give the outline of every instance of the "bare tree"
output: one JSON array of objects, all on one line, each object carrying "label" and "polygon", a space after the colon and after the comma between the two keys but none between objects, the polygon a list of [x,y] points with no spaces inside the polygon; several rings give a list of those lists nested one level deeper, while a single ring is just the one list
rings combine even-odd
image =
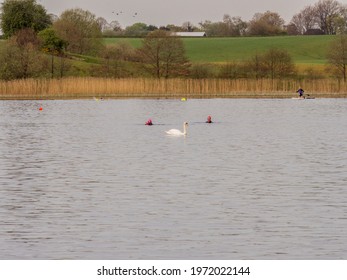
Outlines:
[{"label": "bare tree", "polygon": [[331,43],[327,56],[329,64],[332,66],[333,70],[338,77],[343,78],[344,82],[346,82],[347,62],[347,35],[340,35]]},{"label": "bare tree", "polygon": [[182,25],[182,30],[189,32],[190,32],[194,31],[195,27],[194,26],[191,22],[187,21],[188,22],[184,22]]},{"label": "bare tree", "polygon": [[132,60],[135,55],[135,50],[128,42],[124,41],[117,44],[110,45],[106,45],[101,52],[100,56],[102,59],[101,63],[100,72],[103,76],[119,78],[124,77],[129,75],[129,69],[128,65],[129,65],[128,61]]},{"label": "bare tree", "polygon": [[308,30],[313,29],[316,23],[315,9],[311,6],[306,6],[306,7],[299,12],[300,13],[295,14],[291,20],[291,23],[295,25],[297,30],[300,34],[305,34]]},{"label": "bare tree", "polygon": [[283,78],[293,76],[295,73],[295,67],[291,57],[287,51],[275,48],[271,48],[266,52],[262,54],[257,54],[247,63],[250,70],[249,72],[256,78],[261,78],[268,77],[272,79],[279,78]]},{"label": "bare tree", "polygon": [[115,20],[110,23],[110,28],[114,31],[118,32],[122,30],[122,28],[119,22]]},{"label": "bare tree", "polygon": [[264,59],[262,58],[264,57],[263,55],[255,54],[250,60],[246,62],[246,66],[248,70],[248,75],[249,77],[258,79],[263,78],[267,75],[266,74],[263,64]]},{"label": "bare tree", "polygon": [[324,33],[325,34],[334,34],[336,33],[336,29],[334,24],[334,20],[340,15],[342,6],[341,5],[338,1],[334,0],[320,0],[319,2],[314,5],[317,23],[320,27],[320,28]]},{"label": "bare tree", "polygon": [[240,18],[242,17],[232,17],[232,21],[234,25],[234,27],[235,35],[239,36],[244,35],[246,34],[247,26],[248,26],[247,22],[244,21]]},{"label": "bare tree", "polygon": [[102,32],[108,29],[109,25],[106,19],[102,17],[98,17],[96,20],[96,21],[98,24],[101,31]]},{"label": "bare tree", "polygon": [[265,67],[265,71],[269,74],[272,79],[277,78],[281,78],[290,76],[294,74],[295,73],[295,69],[294,64],[291,57],[287,51],[275,48],[273,48],[269,50],[264,54],[264,60],[263,62]]},{"label": "bare tree", "polygon": [[230,36],[237,36],[244,35],[247,27],[247,23],[243,21],[242,20],[240,17],[231,17],[230,15],[226,14],[223,17],[223,23],[225,24],[225,28],[227,31],[227,35]]},{"label": "bare tree", "polygon": [[171,36],[171,34],[165,31],[161,30],[157,30],[148,34],[143,40],[143,45],[138,51],[139,56],[141,60],[146,71],[158,78],[164,77],[167,78],[174,76],[179,76],[186,75],[188,71],[190,64],[188,60],[185,55],[185,51],[182,39],[177,37]]},{"label": "bare tree", "polygon": [[121,61],[120,57],[121,55],[117,47],[118,46],[112,45],[105,47],[101,54],[102,62],[101,66],[102,70],[101,72],[105,75],[105,76],[110,77],[118,78],[123,76],[124,72],[124,65],[123,61]]}]

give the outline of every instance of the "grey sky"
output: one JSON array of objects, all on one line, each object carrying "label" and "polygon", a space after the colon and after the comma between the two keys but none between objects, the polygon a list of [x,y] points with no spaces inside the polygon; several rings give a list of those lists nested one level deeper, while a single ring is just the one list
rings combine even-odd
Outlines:
[{"label": "grey sky", "polygon": [[[180,25],[188,20],[195,25],[204,20],[218,21],[222,20],[224,14],[228,14],[231,16],[239,16],[245,21],[250,20],[255,13],[269,11],[277,12],[288,23],[293,15],[297,13],[306,6],[316,3],[320,0],[96,0],[37,0],[37,2],[43,5],[49,13],[55,14],[59,16],[64,10],[74,8],[80,8],[90,11],[98,17],[103,17],[108,21],[117,20],[123,28],[136,22],[142,22],[158,26],[170,24]],[[338,2],[346,4],[347,0]]]}]

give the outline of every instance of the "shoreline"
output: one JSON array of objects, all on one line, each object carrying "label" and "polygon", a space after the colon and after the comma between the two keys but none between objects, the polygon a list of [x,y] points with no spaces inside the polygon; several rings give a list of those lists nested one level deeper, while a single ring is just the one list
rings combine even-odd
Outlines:
[{"label": "shoreline", "polygon": [[229,96],[228,97],[224,96],[206,97],[202,96],[198,97],[187,97],[183,96],[175,98],[171,97],[164,97],[160,96],[156,97],[141,97],[136,95],[132,96],[120,96],[116,97],[112,96],[111,97],[105,96],[99,97],[91,96],[69,97],[63,97],[65,98],[58,97],[40,98],[4,97],[0,97],[0,101],[43,101],[66,100],[93,100],[97,101],[114,100],[127,100],[131,99],[154,100],[181,100],[182,98],[186,99],[184,101],[195,99],[255,99],[283,99],[304,100],[327,99],[347,99],[347,94],[323,95],[310,95],[315,98],[297,98],[297,96],[290,96],[276,95],[276,94],[269,96],[264,95],[260,96],[253,93],[249,95],[244,95],[244,94]]}]

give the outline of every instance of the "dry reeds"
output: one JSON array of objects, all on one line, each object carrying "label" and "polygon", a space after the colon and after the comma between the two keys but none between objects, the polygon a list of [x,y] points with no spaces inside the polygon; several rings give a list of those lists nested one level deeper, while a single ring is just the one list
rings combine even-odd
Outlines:
[{"label": "dry reeds", "polygon": [[62,79],[31,79],[7,81],[0,81],[0,99],[67,99],[99,97],[112,98],[179,98],[183,97],[192,98],[287,98],[294,95],[298,87],[304,88],[306,92],[317,97],[347,97],[347,84],[333,79],[307,80],[299,82],[294,80],[248,79],[157,79],[141,78],[127,78],[123,79],[70,77]]}]

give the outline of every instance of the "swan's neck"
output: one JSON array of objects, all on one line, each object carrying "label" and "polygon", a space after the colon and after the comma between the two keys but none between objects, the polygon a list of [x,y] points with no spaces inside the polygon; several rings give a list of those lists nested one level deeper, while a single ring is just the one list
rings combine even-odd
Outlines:
[{"label": "swan's neck", "polygon": [[183,134],[186,135],[187,134],[186,125],[183,125]]}]

